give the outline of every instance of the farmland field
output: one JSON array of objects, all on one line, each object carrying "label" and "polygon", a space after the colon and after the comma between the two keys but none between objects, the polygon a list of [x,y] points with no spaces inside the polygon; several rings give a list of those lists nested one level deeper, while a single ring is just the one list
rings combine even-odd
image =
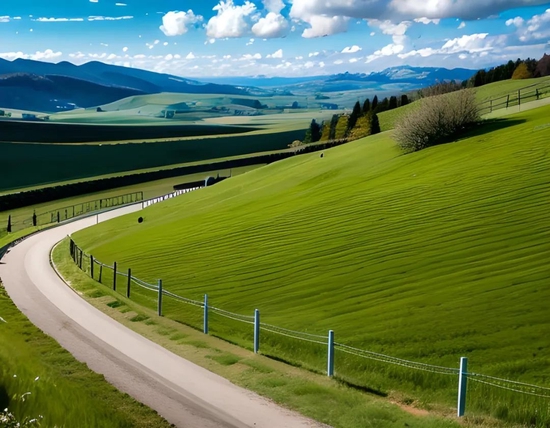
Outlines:
[{"label": "farmland field", "polygon": [[[469,356],[472,371],[550,386],[550,320],[546,303],[550,297],[550,268],[547,262],[550,252],[550,217],[546,208],[550,193],[548,130],[549,106],[485,125],[461,141],[402,156],[388,132],[326,151],[323,159],[317,154],[301,156],[264,167],[208,188],[144,210],[145,223],[138,225],[131,214],[75,234],[75,241],[104,263],[118,262],[122,269],[130,267],[136,276],[150,282],[162,277],[166,289],[198,301],[208,292],[213,305],[244,315],[259,307],[264,322],[317,334],[335,330],[338,341],[358,347],[416,361],[456,368],[460,356]],[[347,362],[343,356],[340,370],[365,387],[384,390],[401,388],[415,390],[414,380],[390,380],[367,376],[362,362]],[[187,307],[166,303],[166,315],[190,323]],[[295,361],[300,351],[275,346],[278,355]],[[443,382],[442,401],[454,402],[455,386],[448,390]],[[507,418],[520,418],[521,406],[511,406]],[[154,307],[154,296],[141,296],[143,303]],[[544,413],[542,421],[550,422],[550,415]]]}]

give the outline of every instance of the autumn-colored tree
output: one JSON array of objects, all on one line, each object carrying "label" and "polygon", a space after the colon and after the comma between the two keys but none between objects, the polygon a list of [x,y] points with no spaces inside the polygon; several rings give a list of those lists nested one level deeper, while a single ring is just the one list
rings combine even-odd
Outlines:
[{"label": "autumn-colored tree", "polygon": [[534,73],[534,77],[541,77],[550,76],[550,55],[544,54],[544,55],[538,62],[536,69]]},{"label": "autumn-colored tree", "polygon": [[512,76],[512,79],[517,80],[532,78],[533,76],[531,72],[530,72],[526,63],[522,62],[515,70]]}]

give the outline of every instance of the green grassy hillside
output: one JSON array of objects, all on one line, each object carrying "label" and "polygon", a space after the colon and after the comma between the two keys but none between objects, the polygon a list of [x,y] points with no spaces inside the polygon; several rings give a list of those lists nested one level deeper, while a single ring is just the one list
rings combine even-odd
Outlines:
[{"label": "green grassy hillside", "polygon": [[163,279],[167,289],[195,299],[208,292],[217,306],[247,314],[261,307],[266,322],[323,333],[331,327],[344,342],[408,358],[455,366],[459,355],[470,355],[477,370],[548,384],[550,345],[543,331],[549,332],[550,320],[545,303],[549,297],[550,218],[546,204],[550,195],[550,181],[547,127],[550,110],[547,106],[483,128],[477,136],[403,157],[387,133],[354,142],[319,155],[305,155],[255,170],[207,189],[146,209],[142,225],[131,215],[77,233],[75,239],[99,259],[110,264],[114,259],[144,280]]}]

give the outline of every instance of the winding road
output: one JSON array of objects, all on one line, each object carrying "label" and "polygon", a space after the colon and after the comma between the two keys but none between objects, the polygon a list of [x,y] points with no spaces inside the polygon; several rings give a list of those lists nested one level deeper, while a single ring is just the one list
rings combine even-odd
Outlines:
[{"label": "winding road", "polygon": [[66,349],[96,372],[104,375],[107,380],[117,388],[157,411],[164,418],[178,427],[201,428],[227,428],[231,427],[284,428],[320,427],[321,425],[300,415],[280,407],[256,394],[234,385],[225,379],[176,355],[120,324],[89,304],[65,284],[50,265],[49,255],[52,247],[66,236],[101,221],[140,210],[139,204],[65,224],[30,237],[14,247],[0,262],[0,276],[9,295],[20,310],[39,328],[54,338]]}]

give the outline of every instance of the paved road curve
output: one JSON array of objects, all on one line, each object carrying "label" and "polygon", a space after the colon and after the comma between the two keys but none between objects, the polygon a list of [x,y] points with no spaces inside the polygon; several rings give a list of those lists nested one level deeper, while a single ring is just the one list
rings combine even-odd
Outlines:
[{"label": "paved road curve", "polygon": [[[174,354],[123,326],[89,304],[62,282],[49,264],[49,254],[52,247],[67,235],[96,223],[98,217],[91,217],[45,231],[29,238],[13,248],[0,262],[0,276],[11,298],[23,313],[38,327],[53,337],[79,360],[85,362],[93,370],[104,375],[110,383],[157,411],[170,422],[179,427],[200,428],[238,427],[277,428],[316,427],[320,425],[297,414],[284,409],[253,393],[232,384],[228,381]],[[120,209],[100,215],[99,221],[139,210],[141,205]]]}]

